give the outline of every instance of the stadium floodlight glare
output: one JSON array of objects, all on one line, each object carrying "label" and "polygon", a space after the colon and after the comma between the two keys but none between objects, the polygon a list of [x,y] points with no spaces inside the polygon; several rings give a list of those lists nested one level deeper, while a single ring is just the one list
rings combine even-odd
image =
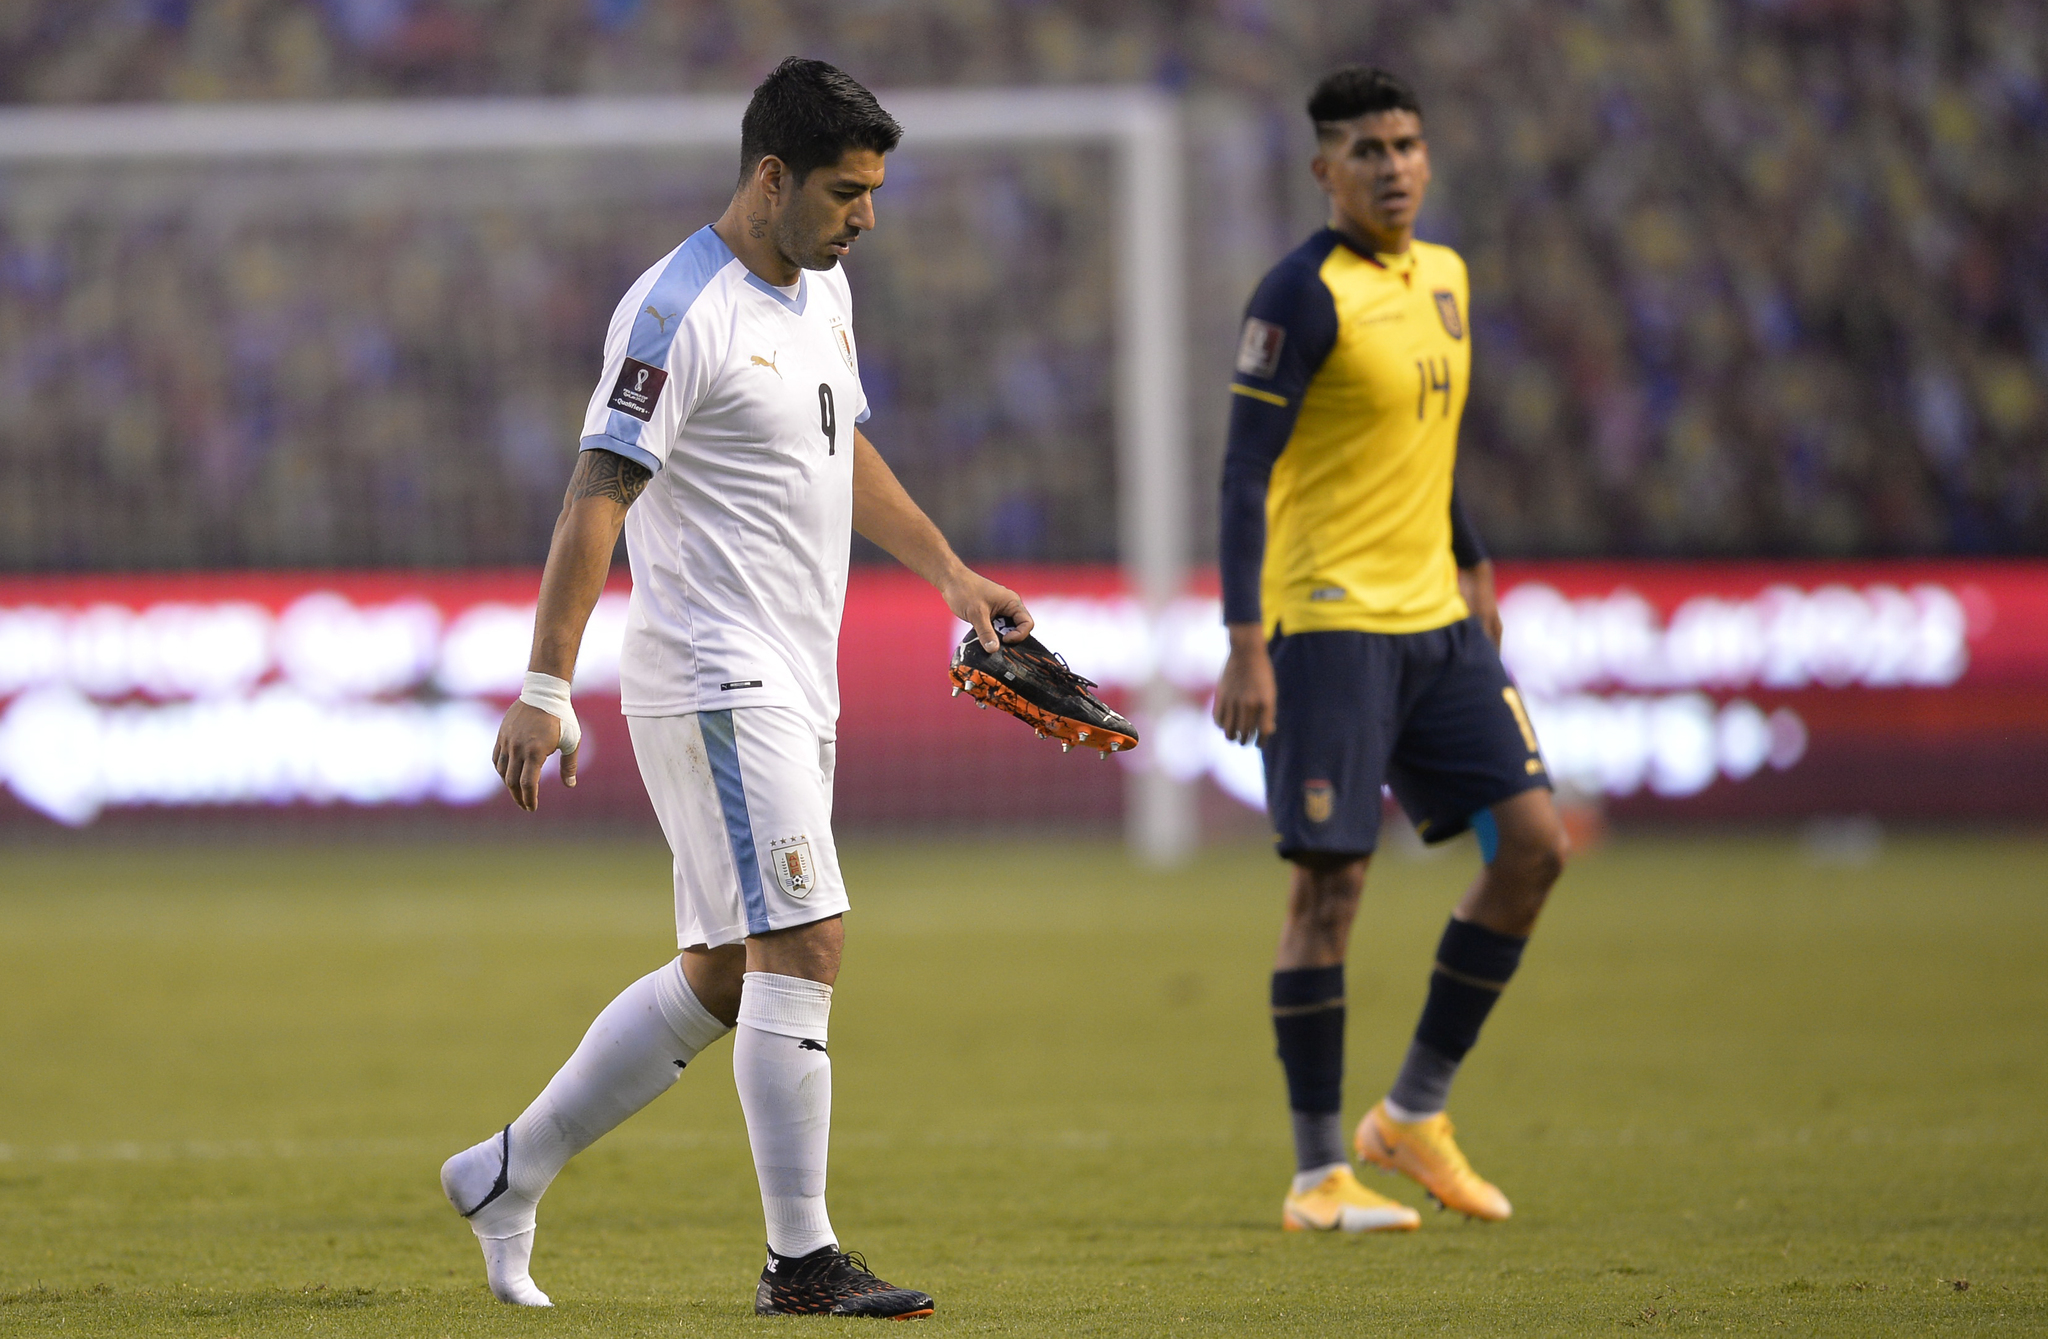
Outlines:
[{"label": "stadium floodlight glare", "polygon": [[[1132,592],[1155,615],[1180,593],[1188,568],[1189,468],[1185,410],[1186,373],[1181,116],[1178,99],[1147,87],[881,91],[878,98],[905,125],[907,146],[1102,145],[1115,153],[1117,304],[1115,402],[1119,551]],[[732,95],[637,98],[412,100],[379,102],[8,109],[0,112],[0,163],[253,158],[390,157],[562,150],[733,149],[746,99]],[[1196,839],[1193,792],[1165,770],[1139,766],[1129,772],[1127,835],[1140,857],[1162,863],[1186,857]],[[1158,720],[1182,705],[1175,687],[1156,675],[1137,694],[1140,717]]]}]

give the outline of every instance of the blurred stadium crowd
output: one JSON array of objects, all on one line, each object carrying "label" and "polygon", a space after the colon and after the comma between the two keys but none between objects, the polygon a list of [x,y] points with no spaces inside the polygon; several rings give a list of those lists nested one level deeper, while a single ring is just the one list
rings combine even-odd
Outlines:
[{"label": "blurred stadium crowd", "polygon": [[[1099,0],[17,0],[0,8],[0,99],[11,103],[743,91],[784,53],[822,55],[875,86],[1145,81],[1230,109],[1252,128],[1251,201],[1203,199],[1198,161],[1191,247],[1253,256],[1200,296],[1194,335],[1195,428],[1210,490],[1237,307],[1258,271],[1319,220],[1299,102],[1317,73],[1354,58],[1404,71],[1424,98],[1438,175],[1423,234],[1459,246],[1472,265],[1476,370],[1461,467],[1466,494],[1491,545],[1504,554],[2048,552],[2048,8],[2029,0],[1500,0],[1493,3]],[[532,562],[543,552],[611,303],[633,276],[721,206],[729,169],[619,155],[470,174],[421,164],[125,169],[16,164],[0,168],[0,569]],[[877,431],[910,484],[972,557],[1045,560],[1112,557],[1110,242],[1102,226],[1106,157],[1053,152],[906,156],[889,184],[892,214],[854,268]]]},{"label": "blurred stadium crowd", "polygon": [[[1,565],[18,570],[203,566],[462,566],[536,562],[545,553],[614,304],[640,271],[720,211],[731,185],[728,159],[610,152],[574,159],[548,154],[422,162],[127,167],[115,189],[102,165],[17,167],[0,210],[8,225],[0,304]],[[1102,185],[1068,180],[1088,165],[1058,153],[930,161],[891,177],[891,225],[862,244],[862,373],[892,458],[943,520],[994,556],[1114,557],[1108,410],[1111,294],[1098,282],[1109,237],[1037,237]],[[1031,294],[1032,322],[1005,311],[1018,291]]]}]

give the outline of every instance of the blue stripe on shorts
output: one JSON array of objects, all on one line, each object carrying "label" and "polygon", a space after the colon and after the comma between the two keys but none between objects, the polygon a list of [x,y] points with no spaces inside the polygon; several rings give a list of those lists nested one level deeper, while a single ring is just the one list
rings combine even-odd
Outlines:
[{"label": "blue stripe on shorts", "polygon": [[746,913],[748,933],[755,936],[770,931],[768,913],[737,749],[734,718],[732,710],[699,712],[700,729],[723,813]]}]

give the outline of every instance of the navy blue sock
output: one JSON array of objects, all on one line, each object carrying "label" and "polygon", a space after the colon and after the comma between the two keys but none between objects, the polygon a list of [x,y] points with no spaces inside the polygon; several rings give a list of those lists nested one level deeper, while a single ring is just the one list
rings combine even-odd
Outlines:
[{"label": "navy blue sock", "polygon": [[1346,1161],[1341,1123],[1341,1101],[1345,1016],[1343,966],[1281,970],[1273,973],[1271,991],[1274,1026],[1293,1113],[1298,1172]]},{"label": "navy blue sock", "polygon": [[1502,934],[1453,917],[1441,938],[1427,999],[1408,1055],[1388,1097],[1390,1101],[1411,1113],[1432,1114],[1444,1108],[1450,1085],[1463,1058],[1476,1042],[1483,1023],[1519,964],[1527,938]]}]

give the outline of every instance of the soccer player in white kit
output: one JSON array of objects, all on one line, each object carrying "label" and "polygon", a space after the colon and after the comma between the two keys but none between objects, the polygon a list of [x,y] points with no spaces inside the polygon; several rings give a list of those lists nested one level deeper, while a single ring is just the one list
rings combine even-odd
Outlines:
[{"label": "soccer player in white kit", "polygon": [[491,1292],[511,1304],[550,1305],[529,1274],[537,1201],[566,1161],[673,1085],[686,1064],[727,1031],[766,1215],[768,1259],[756,1292],[756,1311],[910,1317],[931,1313],[930,1296],[883,1282],[839,1248],[824,1207],[831,1084],[827,1023],[848,906],[830,825],[837,691],[835,652],[854,528],[929,580],[988,648],[1029,632],[1032,620],[1016,594],[968,570],[855,425],[868,417],[841,258],[875,220],[872,199],[901,130],[866,89],[829,64],[790,58],[756,89],[741,125],[742,179],[726,212],[646,272],[617,307],[606,341],[606,358],[542,581],[527,689],[505,715],[493,759],[522,808],[536,808],[542,762],[560,748],[564,783],[574,785],[577,729],[566,683],[623,525],[634,583],[621,667],[621,696],[644,781],[672,850],[680,957],[628,987],[596,1020],[568,1062],[517,1120],[443,1165],[442,1188],[481,1241]]}]

